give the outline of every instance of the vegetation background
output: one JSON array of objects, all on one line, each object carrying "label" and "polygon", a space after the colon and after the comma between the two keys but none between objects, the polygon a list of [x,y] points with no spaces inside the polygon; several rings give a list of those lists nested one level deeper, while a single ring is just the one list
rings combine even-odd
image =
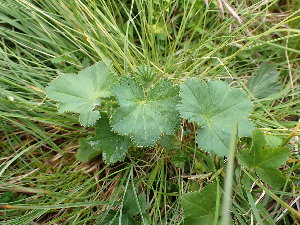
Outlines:
[{"label": "vegetation background", "polygon": [[[195,126],[186,122],[176,137],[152,148],[132,149],[124,162],[106,166],[100,158],[90,163],[80,163],[75,157],[79,145],[78,140],[94,132],[79,125],[76,114],[57,114],[56,103],[46,98],[45,89],[49,82],[62,73],[74,73],[98,61],[111,61],[119,77],[131,73],[140,65],[149,65],[163,78],[168,78],[179,84],[189,77],[198,77],[206,80],[221,79],[236,87],[244,89],[254,104],[251,118],[257,127],[268,136],[283,139],[290,135],[299,120],[300,22],[300,2],[296,0],[233,1],[219,0],[213,1],[191,0],[46,0],[0,0],[0,145],[1,151],[0,164],[0,224],[127,224],[184,224],[184,212],[182,208],[182,197],[187,192],[198,191],[214,180],[223,186],[225,175],[226,162],[220,157],[200,151],[194,144]],[[288,146],[292,154],[286,165],[280,169],[287,178],[285,188],[278,190],[274,189],[256,179],[246,188],[242,179],[245,174],[238,165],[232,174],[233,198],[231,210],[232,224],[297,224],[296,220],[299,209],[299,138],[296,134],[290,141]],[[247,80],[256,75],[260,65],[267,62],[275,65],[280,74],[281,89],[263,98],[256,98],[247,86]],[[215,198],[221,202],[221,193],[219,189]],[[136,208],[134,212],[130,212],[129,205]],[[129,216],[126,221],[120,212]],[[270,82],[265,89],[272,89]]]}]

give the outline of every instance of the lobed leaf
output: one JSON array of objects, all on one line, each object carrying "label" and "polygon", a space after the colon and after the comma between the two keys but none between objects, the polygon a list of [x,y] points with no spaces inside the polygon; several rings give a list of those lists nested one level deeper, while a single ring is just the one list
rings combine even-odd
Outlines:
[{"label": "lobed leaf", "polygon": [[142,87],[138,85],[134,79],[130,77],[123,77],[120,82],[120,84],[114,87],[113,90],[118,99],[120,106],[115,112],[110,121],[114,131],[122,135],[130,135],[134,141],[139,146],[153,146],[162,134],[170,135],[174,133],[180,122],[180,117],[176,107],[179,99],[178,96],[179,91],[177,86],[174,86],[170,80],[161,80],[157,83],[147,92],[144,91]]},{"label": "lobed leaf", "polygon": [[274,148],[279,147],[281,144],[282,143],[282,139],[276,136],[272,135],[269,135],[265,136],[267,146]]},{"label": "lobed leaf", "polygon": [[110,72],[110,67],[103,62],[99,62],[95,64],[80,71],[78,75],[74,74],[64,74],[52,81],[46,89],[46,92],[49,97],[59,102],[59,106],[58,109],[59,113],[70,112],[79,113],[79,119],[80,123],[84,126],[89,126],[94,125],[99,118],[100,118],[100,114],[98,110],[96,110],[96,106],[101,105],[101,100],[104,98],[109,98],[112,94],[110,88],[112,84],[116,82],[117,78],[114,74]]},{"label": "lobed leaf", "polygon": [[285,164],[290,154],[289,148],[281,147],[274,148],[268,147],[263,133],[259,130],[254,130],[252,137],[252,143],[251,150],[249,149],[243,150],[238,156],[239,164],[251,170],[254,170],[260,179],[267,183],[275,188],[280,188],[284,185],[285,181],[284,177],[278,169],[281,165]]},{"label": "lobed leaf", "polygon": [[184,222],[185,225],[189,225],[202,224],[209,225],[214,224],[215,212],[216,208],[217,196],[217,182],[209,184],[200,192],[196,192],[188,193],[184,194],[182,201],[184,212],[185,219]]},{"label": "lobed leaf", "polygon": [[272,168],[262,167],[264,168],[256,168],[255,171],[258,177],[263,181],[276,189],[279,189],[285,185],[286,180],[285,178],[280,171],[280,170]]},{"label": "lobed leaf", "polygon": [[124,160],[125,157],[128,150],[132,145],[132,143],[129,137],[119,135],[113,132],[109,124],[109,119],[107,115],[107,114],[102,113],[101,115],[101,119],[97,122],[96,127],[96,135],[93,137],[88,139],[87,143],[88,142],[92,148],[102,152],[103,159],[107,164],[111,164]]},{"label": "lobed leaf", "polygon": [[242,90],[234,88],[230,88],[227,84],[221,81],[212,81],[207,83],[196,78],[191,78],[186,80],[184,84],[181,87],[180,98],[181,96],[181,103],[178,107],[182,117],[186,119],[190,122],[194,122],[201,126],[198,131],[197,136],[197,144],[206,151],[214,152],[221,156],[226,156],[228,153],[231,129],[236,120],[238,123],[238,133],[240,137],[250,135],[253,128],[253,123],[247,118],[251,110],[252,106],[251,102],[247,99],[245,94]]}]

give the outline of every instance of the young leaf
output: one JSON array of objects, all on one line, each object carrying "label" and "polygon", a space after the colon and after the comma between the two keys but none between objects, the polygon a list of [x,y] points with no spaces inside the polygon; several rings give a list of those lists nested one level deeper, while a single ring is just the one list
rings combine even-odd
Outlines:
[{"label": "young leaf", "polygon": [[148,88],[154,80],[156,74],[151,67],[150,67],[146,65],[142,65],[138,67],[135,72],[135,78],[137,82],[137,83],[146,88]]},{"label": "young leaf", "polygon": [[264,98],[277,92],[281,89],[282,84],[278,81],[280,73],[276,70],[276,67],[272,64],[266,63],[264,63],[260,65],[257,75],[250,78],[248,82],[248,88],[256,98]]},{"label": "young leaf", "polygon": [[195,78],[185,80],[187,81],[181,86],[181,91],[180,95],[181,99],[181,103],[178,107],[182,117],[186,119],[190,122],[195,122],[202,127],[200,127],[197,134],[197,144],[206,151],[214,152],[221,156],[228,155],[228,151],[231,129],[235,121],[238,121],[238,131],[240,137],[250,135],[253,128],[253,124],[248,118],[249,113],[251,110],[252,106],[251,102],[247,99],[245,94],[242,90],[234,88],[230,88],[227,84],[221,81],[212,81],[206,84],[205,82]]},{"label": "young leaf", "polygon": [[209,225],[214,224],[214,220],[216,207],[217,197],[217,182],[209,184],[200,192],[196,192],[188,193],[184,194],[182,201],[184,212],[185,219],[184,222],[185,225],[189,225],[202,224]]},{"label": "young leaf", "polygon": [[140,146],[153,146],[162,134],[170,135],[174,133],[180,122],[180,117],[176,107],[179,99],[178,96],[178,87],[173,85],[171,81],[167,80],[161,80],[146,93],[136,82],[132,77],[123,77],[118,86],[113,87],[113,91],[117,96],[120,106],[115,112],[110,121],[114,131],[122,135],[130,135],[136,144]]},{"label": "young leaf", "polygon": [[101,151],[93,148],[92,147],[87,141],[86,139],[80,139],[80,147],[76,155],[76,157],[79,161],[84,162],[88,162],[95,158],[96,157],[101,154]]},{"label": "young leaf", "polygon": [[102,113],[101,116],[100,120],[97,122],[96,127],[96,135],[93,137],[88,139],[87,143],[88,142],[92,148],[102,152],[103,158],[103,159],[107,164],[111,164],[124,160],[125,157],[129,147],[133,146],[132,145],[130,138],[126,136],[122,136],[117,134],[112,131],[110,126],[109,124],[109,120],[107,114]]},{"label": "young leaf", "polygon": [[239,164],[251,170],[254,170],[258,176],[265,182],[275,188],[280,188],[285,184],[285,179],[278,169],[281,165],[285,164],[290,154],[289,149],[284,147],[271,148],[266,146],[266,141],[263,133],[259,130],[254,130],[252,137],[252,145],[251,150],[247,149],[242,151],[238,157]]},{"label": "young leaf", "polygon": [[94,125],[96,121],[100,118],[100,114],[98,110],[95,109],[96,106],[101,105],[101,100],[104,98],[109,98],[112,94],[110,87],[117,79],[116,75],[110,72],[110,66],[108,66],[103,62],[99,62],[95,64],[80,71],[78,75],[72,74],[64,74],[52,81],[46,89],[47,95],[54,100],[60,102],[58,109],[59,113],[63,113],[67,111],[77,113],[79,113],[79,120],[81,124],[85,126],[89,126]]}]

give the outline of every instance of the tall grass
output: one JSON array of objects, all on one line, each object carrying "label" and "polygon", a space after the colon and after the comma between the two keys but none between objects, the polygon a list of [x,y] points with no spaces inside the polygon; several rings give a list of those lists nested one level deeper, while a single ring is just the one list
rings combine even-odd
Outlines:
[{"label": "tall grass", "polygon": [[[223,183],[225,163],[185,142],[185,138],[193,140],[194,131],[182,131],[178,135],[182,151],[188,152],[192,159],[186,163],[185,168],[178,168],[170,163],[172,157],[178,150],[165,150],[159,147],[133,151],[125,162],[107,167],[100,159],[89,164],[82,164],[75,160],[79,138],[89,135],[89,131],[78,125],[76,114],[57,115],[55,103],[46,98],[44,89],[50,81],[62,73],[75,72],[88,65],[101,60],[111,61],[118,75],[123,76],[131,72],[140,64],[151,65],[163,77],[173,79],[175,83],[180,83],[187,77],[199,77],[205,79],[223,79],[247,91],[246,80],[257,71],[257,66],[266,60],[278,64],[284,88],[279,93],[263,100],[253,99],[255,109],[251,117],[257,126],[270,134],[286,137],[297,123],[291,118],[299,113],[299,40],[299,11],[296,0],[283,6],[276,1],[230,1],[229,3],[244,21],[240,24],[226,10],[223,18],[217,5],[211,0],[207,6],[204,1],[182,0],[118,0],[114,1],[96,0],[47,0],[1,0],[0,5],[0,135],[1,156],[0,174],[2,194],[0,200],[16,207],[5,207],[1,212],[1,224],[28,224],[32,222],[43,224],[92,224],[102,218],[109,209],[116,209],[124,195],[124,189],[130,180],[137,193],[145,193],[149,206],[150,224],[179,224],[184,220],[180,204],[182,194],[189,190],[197,190],[210,179],[196,180],[185,177],[197,173],[212,173],[212,179],[219,179]],[[240,171],[234,171],[232,216],[237,224],[292,224],[289,214],[260,189],[247,193],[242,192]],[[295,154],[288,168],[291,180],[295,181],[292,191],[287,189],[281,192],[272,191],[284,200],[291,203],[296,199],[299,162],[299,156]]]}]

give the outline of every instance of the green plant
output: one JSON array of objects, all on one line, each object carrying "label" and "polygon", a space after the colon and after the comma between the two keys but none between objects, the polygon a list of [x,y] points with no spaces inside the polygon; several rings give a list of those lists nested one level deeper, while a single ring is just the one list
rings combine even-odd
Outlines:
[{"label": "green plant", "polygon": [[88,161],[102,152],[105,163],[111,164],[124,159],[126,153],[131,146],[144,147],[151,147],[164,135],[173,135],[180,126],[180,116],[190,122],[195,122],[200,126],[197,136],[197,144],[206,151],[214,152],[221,156],[227,155],[230,136],[230,130],[235,121],[238,121],[239,136],[248,136],[253,128],[253,124],[248,118],[252,105],[242,90],[231,88],[223,81],[214,81],[206,83],[197,78],[187,79],[185,83],[181,85],[181,90],[179,95],[179,87],[166,79],[156,79],[154,74],[144,67],[138,67],[136,78],[129,75],[121,77],[118,82],[116,77],[102,61],[81,71],[78,75],[72,74],[64,74],[52,81],[46,89],[48,96],[53,99],[59,101],[59,114],[67,111],[79,113],[79,121],[86,126],[95,125],[97,130],[96,135],[81,142],[81,147],[77,157],[80,161]]},{"label": "green plant", "polygon": [[280,166],[285,164],[287,160],[290,155],[290,150],[286,147],[280,147],[274,148],[267,146],[267,144],[263,133],[258,130],[254,130],[252,137],[252,144],[250,149],[244,149],[238,156],[239,164],[247,168],[252,172],[255,172],[258,176],[262,180],[273,187],[279,189],[283,187],[286,182],[286,179],[278,169]]},{"label": "green plant", "polygon": [[[118,211],[117,220],[125,213],[121,205],[125,181],[133,180],[137,195],[145,195],[149,208],[151,224],[164,224],[177,225],[182,223],[185,216],[180,199],[186,192],[199,190],[208,183],[217,181],[226,193],[226,182],[232,183],[232,206],[228,212],[236,225],[263,224],[269,225],[282,224],[295,224],[291,209],[297,210],[299,183],[299,160],[297,136],[290,140],[287,146],[292,153],[287,164],[279,168],[286,180],[286,185],[279,191],[268,186],[250,169],[238,166],[235,156],[233,163],[232,181],[225,167],[230,161],[211,152],[204,152],[196,146],[195,135],[203,129],[203,125],[182,120],[181,126],[174,135],[163,135],[152,148],[128,147],[126,161],[108,165],[99,160],[81,164],[75,157],[78,147],[87,162],[99,154],[109,151],[116,154],[107,154],[102,160],[123,160],[126,152],[122,150],[116,152],[114,140],[118,140],[109,122],[114,110],[120,106],[114,94],[93,108],[101,116],[96,123],[88,128],[79,125],[78,115],[71,113],[57,114],[56,103],[46,100],[44,91],[49,82],[62,73],[75,73],[99,61],[110,59],[116,74],[124,76],[129,73],[146,89],[152,85],[157,77],[153,71],[157,71],[161,79],[169,79],[175,84],[183,83],[187,78],[196,77],[205,80],[224,80],[234,87],[241,87],[249,94],[252,104],[251,121],[264,133],[268,147],[271,135],[277,139],[270,147],[277,148],[277,143],[288,136],[298,122],[300,88],[298,82],[300,73],[299,60],[299,8],[295,1],[227,1],[243,21],[240,25],[225,9],[222,18],[217,1],[205,1],[183,0],[134,0],[100,1],[70,0],[0,0],[0,6],[0,136],[0,193],[13,192],[17,197],[22,193],[24,201],[6,200],[1,207],[1,224],[26,225],[31,223],[44,224],[94,224],[106,209]],[[281,90],[266,97],[255,97],[251,88],[245,84],[250,76],[256,77],[258,66],[266,62],[273,62],[280,73]],[[237,154],[251,148],[250,138],[238,139]],[[103,149],[93,148],[86,142],[98,135],[105,141],[97,142]],[[216,208],[220,208],[221,187],[217,199]],[[103,129],[97,124],[106,122],[110,125]],[[141,223],[141,212],[134,218]],[[129,134],[117,137],[131,139]],[[138,73],[137,65],[144,65]],[[130,170],[134,171],[132,176],[127,176]],[[149,74],[148,79],[139,74]],[[271,88],[265,84],[263,91]],[[106,138],[106,134],[114,139]]]},{"label": "green plant", "polygon": [[101,104],[102,99],[105,99],[111,96],[112,94],[110,87],[116,80],[116,76],[110,72],[110,68],[103,61],[86,68],[82,71],[76,76],[73,74],[65,74],[61,75],[58,79],[53,80],[46,90],[48,96],[51,98],[60,102],[59,109],[58,113],[62,113],[67,111],[72,112],[79,113],[79,120],[82,125],[86,126],[90,126],[95,124],[100,117],[100,113],[95,108]]},{"label": "green plant", "polygon": [[115,210],[111,210],[103,212],[99,217],[97,221],[97,224],[102,225],[117,225],[121,224],[128,225],[136,225],[140,224],[135,217],[140,214],[144,223],[145,224],[149,224],[148,219],[149,221],[149,216],[147,213],[147,208],[148,208],[146,200],[144,195],[141,195],[137,196],[137,194],[134,189],[130,187],[130,188],[127,189],[120,205],[121,206],[119,211]]},{"label": "green plant", "polygon": [[199,192],[195,192],[187,193],[183,196],[182,203],[185,214],[185,224],[189,225],[198,224],[202,224],[211,225],[215,224],[215,220],[216,210],[220,210],[216,207],[217,199],[219,198],[217,189],[219,188],[217,182],[209,184]]},{"label": "green plant", "polygon": [[250,78],[248,82],[248,88],[255,98],[264,98],[276,93],[280,90],[281,90],[282,86],[281,82],[278,81],[280,72],[277,71],[275,65],[273,65],[269,63],[265,63],[261,64],[256,75]]},{"label": "green plant", "polygon": [[179,106],[181,116],[191,122],[194,122],[200,126],[197,135],[197,142],[200,147],[207,151],[214,152],[221,156],[228,155],[231,128],[235,122],[238,122],[238,132],[239,136],[249,136],[253,128],[253,124],[248,118],[252,105],[243,91],[236,88],[231,88],[225,83],[221,81],[213,81],[206,83],[198,79],[187,79],[185,83],[181,86],[181,103]]}]

